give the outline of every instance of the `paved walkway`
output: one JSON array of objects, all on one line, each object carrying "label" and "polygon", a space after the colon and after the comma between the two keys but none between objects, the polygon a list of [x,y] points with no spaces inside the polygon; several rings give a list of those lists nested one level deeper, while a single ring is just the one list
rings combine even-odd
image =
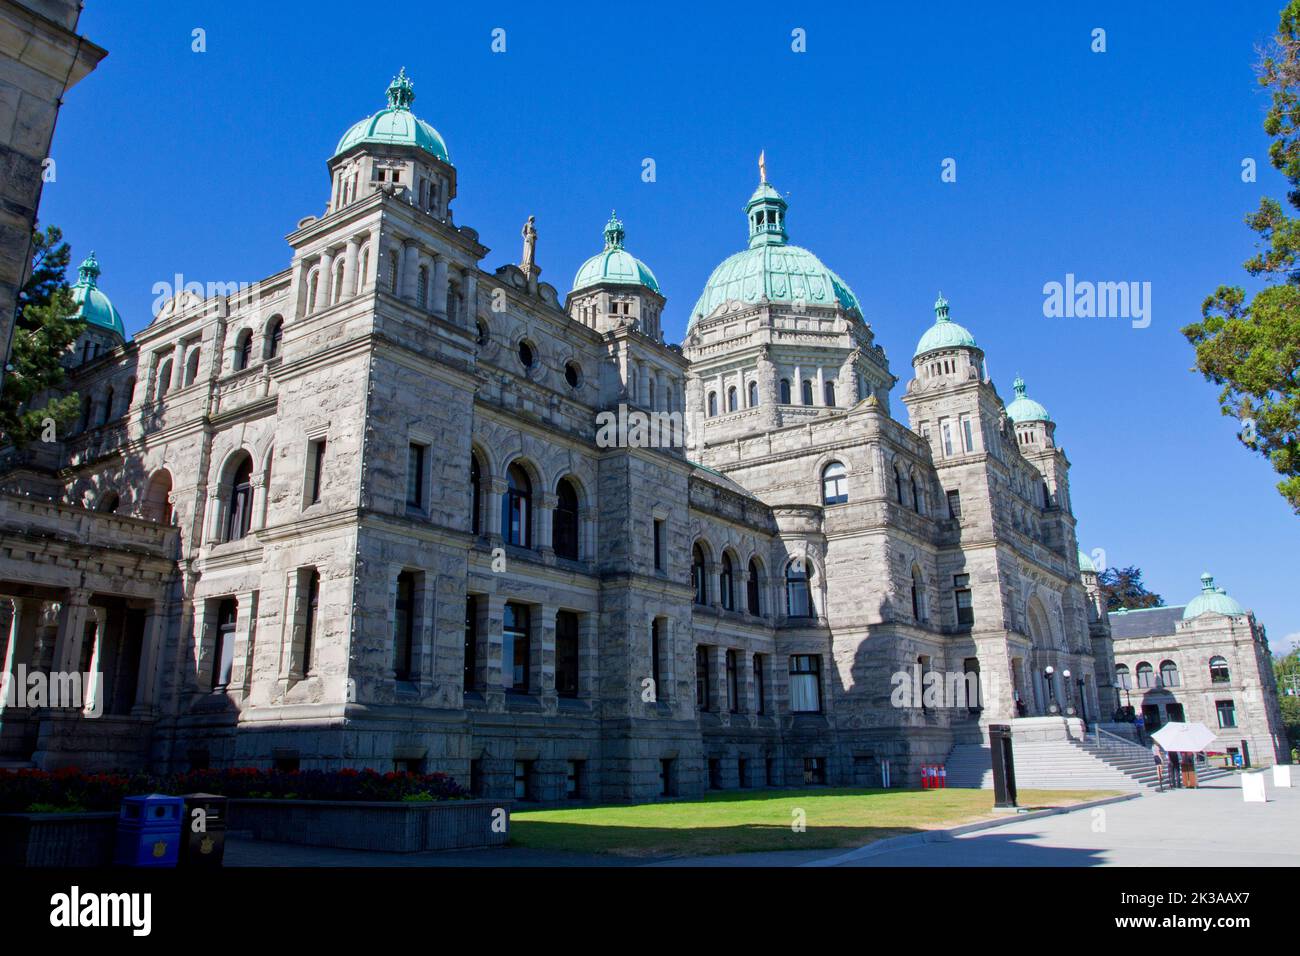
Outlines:
[{"label": "paved walkway", "polygon": [[1269,772],[1266,777],[1267,804],[1243,802],[1238,776],[1218,780],[1196,790],[1177,790],[1112,804],[1026,820],[1009,819],[1005,825],[957,836],[941,831],[906,836],[850,851],[792,851],[651,860],[516,848],[396,854],[271,843],[235,837],[227,841],[226,866],[305,867],[558,867],[699,866],[724,867],[826,866],[1300,866],[1300,788],[1276,789]]},{"label": "paved walkway", "polygon": [[1195,790],[1177,790],[1101,807],[1034,819],[958,836],[937,833],[864,848],[812,863],[821,866],[919,867],[1008,866],[1300,866],[1300,789],[1273,788],[1271,772],[1265,773],[1268,803],[1244,803],[1238,776],[1217,780]]}]

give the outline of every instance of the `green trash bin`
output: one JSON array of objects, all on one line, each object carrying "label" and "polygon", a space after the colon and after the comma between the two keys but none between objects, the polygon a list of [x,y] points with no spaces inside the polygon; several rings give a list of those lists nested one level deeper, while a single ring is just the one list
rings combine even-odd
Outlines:
[{"label": "green trash bin", "polygon": [[192,793],[183,796],[184,804],[181,839],[180,865],[187,867],[219,867],[223,866],[224,846],[227,824],[228,800],[224,796],[205,793]]}]

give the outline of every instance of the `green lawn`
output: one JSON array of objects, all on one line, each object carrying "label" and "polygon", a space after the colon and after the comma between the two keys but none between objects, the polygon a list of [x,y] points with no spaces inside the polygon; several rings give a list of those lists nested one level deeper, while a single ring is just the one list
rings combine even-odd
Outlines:
[{"label": "green lawn", "polygon": [[[714,793],[697,800],[523,811],[511,814],[512,844],[531,848],[631,856],[702,855],[779,850],[852,848],[893,836],[958,825],[992,817],[993,791],[968,789],[900,790],[822,788],[805,790],[774,790]],[[1114,795],[1110,792],[1021,790],[1018,802],[1022,808],[1058,807]],[[802,811],[807,827],[802,833],[793,828],[797,811]]]}]

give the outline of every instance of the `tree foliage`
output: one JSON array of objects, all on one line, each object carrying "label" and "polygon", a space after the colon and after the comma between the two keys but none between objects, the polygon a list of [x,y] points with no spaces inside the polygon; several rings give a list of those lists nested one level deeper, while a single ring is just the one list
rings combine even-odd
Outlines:
[{"label": "tree foliage", "polygon": [[77,308],[66,280],[71,251],[57,226],[34,232],[32,272],[19,293],[11,353],[0,398],[0,443],[26,444],[42,434],[47,419],[53,419],[58,427],[76,418],[80,402],[76,393],[52,397],[33,408],[32,402],[64,382],[65,372],[61,360],[84,327],[84,321],[76,317]]},{"label": "tree foliage", "polygon": [[1108,568],[1098,575],[1099,586],[1106,603],[1106,611],[1116,611],[1122,608],[1135,609],[1166,606],[1162,596],[1148,590],[1142,582],[1142,572],[1140,568],[1131,566],[1124,568]]},{"label": "tree foliage", "polygon": [[[1221,413],[1241,420],[1240,442],[1267,458],[1283,479],[1276,487],[1300,515],[1300,267],[1300,219],[1289,215],[1285,205],[1267,196],[1245,220],[1259,238],[1257,252],[1243,264],[1249,274],[1269,283],[1250,300],[1241,287],[1222,285],[1202,303],[1202,319],[1181,329],[1196,353],[1196,369],[1221,389],[1218,397]],[[1272,102],[1263,126],[1272,140],[1269,149],[1270,163],[1285,176],[1292,187],[1285,200],[1292,209],[1300,209],[1300,0],[1291,0],[1281,14],[1277,35],[1259,63],[1259,83],[1271,91]]]}]

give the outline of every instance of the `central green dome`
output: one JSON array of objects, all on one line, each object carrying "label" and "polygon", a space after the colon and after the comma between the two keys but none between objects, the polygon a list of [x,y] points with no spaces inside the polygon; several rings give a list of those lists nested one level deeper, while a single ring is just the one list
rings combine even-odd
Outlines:
[{"label": "central green dome", "polygon": [[387,90],[389,106],[353,125],[340,139],[334,153],[335,157],[362,143],[417,147],[450,164],[450,160],[445,141],[434,127],[415,116],[410,107],[415,97],[412,81],[406,75],[403,68],[390,84]]},{"label": "central green dome", "polygon": [[84,319],[87,323],[107,330],[114,333],[125,342],[126,337],[124,325],[120,315],[109,299],[97,286],[97,280],[101,270],[93,251],[81,264],[78,271],[78,281],[71,287],[72,299],[78,307],[77,318]]},{"label": "central green dome", "polygon": [[656,279],[649,267],[626,251],[623,246],[625,234],[623,224],[613,212],[604,229],[605,246],[603,251],[589,258],[577,271],[572,287],[573,292],[589,287],[602,284],[636,285],[643,286],[656,293],[661,293]]},{"label": "central green dome", "polygon": [[729,257],[714,269],[691,313],[688,328],[729,300],[749,304],[763,301],[790,303],[800,302],[812,306],[838,306],[846,311],[862,315],[860,304],[849,286],[807,249],[789,244],[785,226],[786,202],[766,180],[765,167],[760,159],[761,182],[745,207],[750,229],[750,247]]}]

